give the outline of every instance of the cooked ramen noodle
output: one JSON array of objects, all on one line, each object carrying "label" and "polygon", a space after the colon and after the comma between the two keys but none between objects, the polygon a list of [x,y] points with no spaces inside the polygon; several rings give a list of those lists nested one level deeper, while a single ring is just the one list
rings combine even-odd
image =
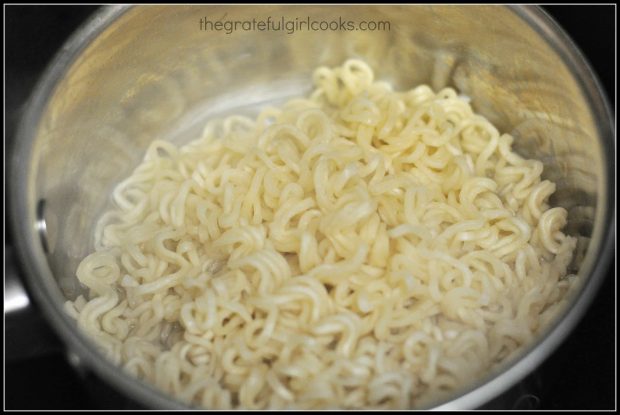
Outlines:
[{"label": "cooked ramen noodle", "polygon": [[436,92],[424,85],[398,93],[387,83],[375,80],[371,68],[357,59],[335,68],[320,67],[313,73],[315,88],[309,98],[295,99],[278,108],[267,108],[255,119],[237,116],[209,122],[200,138],[180,148],[166,141],[153,141],[137,169],[113,190],[114,209],[102,215],[95,231],[95,251],[80,263],[76,276],[89,292],[66,304],[67,311],[113,362],[183,402],[209,408],[416,408],[481,378],[535,338],[558,308],[576,280],[566,273],[576,241],[561,231],[566,222],[567,210],[546,204],[556,185],[542,178],[543,162],[522,158],[512,150],[513,137],[501,133],[483,117],[473,112],[468,99],[449,88]]}]

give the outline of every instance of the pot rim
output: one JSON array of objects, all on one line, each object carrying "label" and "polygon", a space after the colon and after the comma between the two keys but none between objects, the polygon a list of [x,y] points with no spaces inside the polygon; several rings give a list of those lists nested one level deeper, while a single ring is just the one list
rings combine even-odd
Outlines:
[{"label": "pot rim", "polygon": [[[15,231],[14,236],[18,260],[29,293],[70,351],[75,353],[86,367],[90,368],[113,387],[145,406],[164,409],[181,409],[189,407],[158,390],[153,386],[132,376],[102,357],[86,334],[82,333],[59,305],[62,295],[58,287],[53,285],[53,277],[37,235],[34,186],[34,174],[30,174],[34,141],[41,116],[58,83],[83,50],[99,35],[132,7],[124,5],[105,6],[98,11],[71,36],[44,71],[27,104],[27,110],[20,122],[14,152],[11,156],[9,191],[11,196],[9,200],[10,218]],[[435,409],[447,410],[478,407],[504,392],[527,375],[554,351],[575,327],[592,301],[605,276],[614,245],[615,199],[613,156],[615,149],[613,121],[606,95],[597,78],[578,49],[558,25],[539,6],[512,6],[508,8],[534,29],[561,58],[576,80],[588,104],[598,130],[598,137],[605,162],[601,186],[606,192],[597,196],[596,221],[590,248],[600,253],[590,264],[585,264],[587,279],[565,314],[536,341],[521,352],[521,358],[515,359],[499,373],[488,375],[475,384],[433,407]]]}]

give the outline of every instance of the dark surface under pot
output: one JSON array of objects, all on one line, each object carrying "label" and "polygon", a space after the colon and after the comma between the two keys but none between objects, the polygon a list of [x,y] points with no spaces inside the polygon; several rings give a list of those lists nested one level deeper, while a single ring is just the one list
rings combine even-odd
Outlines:
[{"label": "dark surface under pot", "polygon": [[[510,390],[483,408],[522,409],[615,409],[615,327],[615,264],[611,264],[607,277],[584,318],[563,344],[534,372]],[[24,6],[6,6],[5,11],[6,76],[5,93],[5,138],[6,154],[10,154],[17,123],[26,100],[42,71],[65,40],[98,7]],[[114,391],[87,371],[76,371],[65,353],[58,347],[49,349],[41,356],[16,358],[10,355],[5,355],[5,409],[133,409],[139,407]],[[612,105],[615,103],[615,49],[614,36],[615,6],[545,6],[544,9],[556,19],[585,55],[598,75]],[[46,330],[45,326],[41,324],[24,330]],[[10,245],[11,237],[9,225],[6,244]]]}]

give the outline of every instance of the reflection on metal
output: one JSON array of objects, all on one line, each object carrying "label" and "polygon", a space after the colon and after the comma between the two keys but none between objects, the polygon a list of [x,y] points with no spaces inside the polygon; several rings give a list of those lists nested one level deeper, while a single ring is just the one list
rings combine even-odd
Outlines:
[{"label": "reflection on metal", "polygon": [[37,220],[35,226],[40,238],[43,249],[46,253],[49,252],[48,240],[47,235],[47,226],[44,215],[45,205],[45,200],[40,200],[37,206]]},{"label": "reflection on metal", "polygon": [[73,351],[69,349],[66,353],[66,357],[67,361],[72,368],[82,377],[86,377],[89,372],[82,359]]},{"label": "reflection on metal", "polygon": [[540,408],[540,398],[533,394],[524,394],[518,398],[511,409],[516,410],[534,410]]},{"label": "reflection on metal", "polygon": [[30,303],[29,299],[23,287],[19,281],[13,278],[5,279],[4,310],[5,315],[26,309]]}]

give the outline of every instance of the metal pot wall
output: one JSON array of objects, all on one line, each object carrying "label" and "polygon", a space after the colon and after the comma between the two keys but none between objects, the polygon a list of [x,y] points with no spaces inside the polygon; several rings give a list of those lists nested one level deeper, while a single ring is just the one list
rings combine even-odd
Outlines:
[{"label": "metal pot wall", "polygon": [[[111,188],[134,168],[151,140],[161,137],[180,140],[199,128],[204,119],[234,112],[253,113],[257,107],[308,92],[311,70],[320,65],[337,65],[352,55],[362,57],[376,69],[378,76],[393,82],[398,89],[426,82],[437,88],[449,85],[472,97],[477,109],[501,129],[516,136],[515,146],[522,154],[545,161],[545,175],[559,184],[553,203],[569,210],[567,232],[580,239],[579,252],[571,268],[581,276],[584,284],[560,317],[515,360],[507,363],[502,371],[454,395],[449,401],[436,403],[439,408],[474,408],[492,399],[533,370],[569,333],[583,313],[601,281],[612,249],[614,197],[613,169],[614,139],[610,112],[596,80],[572,42],[539,10],[531,7],[461,6],[257,6],[153,7],[111,7],[101,10],[67,42],[38,84],[20,128],[15,152],[11,155],[10,212],[15,228],[15,252],[32,301],[39,307],[72,356],[116,388],[147,407],[177,408],[183,405],[127,375],[102,358],[63,311],[62,304],[80,290],[74,275],[78,263],[92,248],[93,224],[108,202]],[[354,20],[388,21],[392,30],[382,32],[301,31],[297,33],[239,31],[232,33],[199,30],[200,18],[223,18],[235,21],[300,16],[330,21],[337,15]]]}]

